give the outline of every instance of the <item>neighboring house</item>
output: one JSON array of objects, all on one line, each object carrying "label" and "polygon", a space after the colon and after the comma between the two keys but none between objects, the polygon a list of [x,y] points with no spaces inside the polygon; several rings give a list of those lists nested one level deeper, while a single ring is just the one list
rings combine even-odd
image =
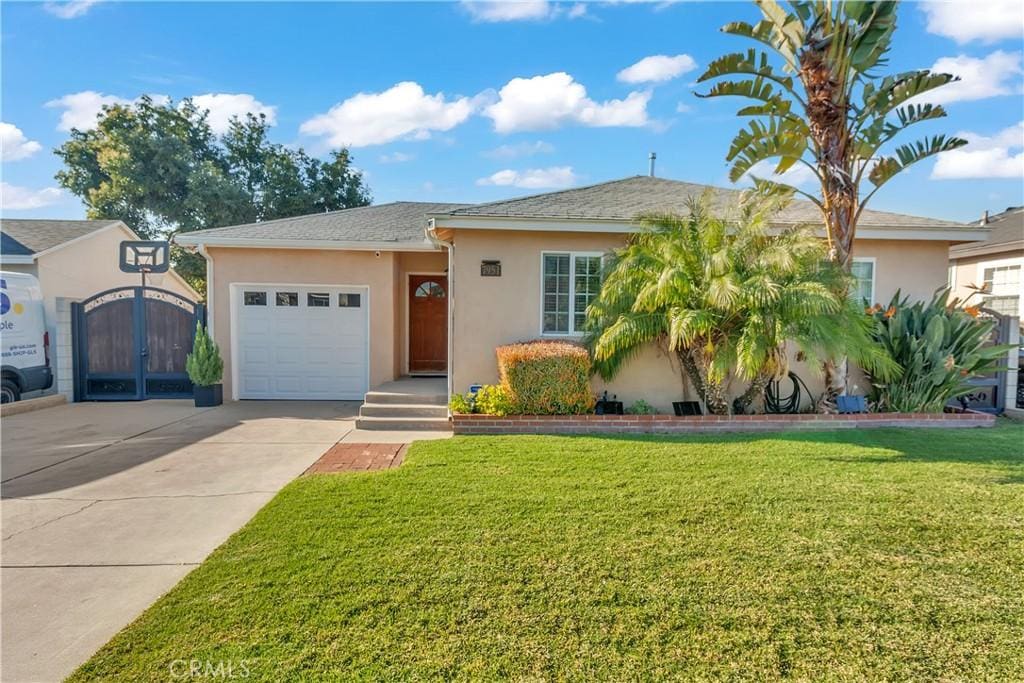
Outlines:
[{"label": "neighboring house", "polygon": [[[978,225],[990,229],[989,237],[984,241],[952,246],[949,251],[950,269],[950,283],[957,298],[966,299],[970,296],[969,304],[980,304],[1001,314],[1024,318],[1024,273],[1024,207],[1010,207],[1004,212],[991,216],[986,213]],[[984,293],[974,293],[974,287],[985,289]]]},{"label": "neighboring house", "polygon": [[[0,269],[31,274],[39,280],[44,302],[44,309],[52,347],[57,348],[63,341],[67,347],[71,341],[58,338],[57,299],[82,300],[109,289],[140,284],[140,275],[122,272],[119,268],[119,246],[122,241],[140,239],[138,235],[119,220],[38,220],[0,218]],[[169,290],[193,300],[199,300],[200,296],[185,280],[172,270],[165,274],[150,277],[149,285]],[[70,373],[62,373],[58,362],[54,386],[63,392],[70,389]]]},{"label": "neighboring house", "polygon": [[[472,384],[497,382],[495,346],[535,338],[577,338],[587,303],[598,293],[600,258],[637,229],[636,215],[653,211],[684,212],[687,200],[710,189],[704,186],[641,175],[585,187],[478,205],[461,205],[402,202],[188,233],[176,237],[178,244],[197,247],[207,257],[210,321],[225,359],[226,395],[233,398],[360,399],[367,390],[405,374],[447,374],[450,392],[466,392]],[[859,294],[870,301],[887,301],[898,288],[914,298],[926,298],[946,282],[949,245],[986,238],[987,229],[953,222],[866,210],[861,218],[854,255]],[[627,402],[643,398],[664,412],[684,393],[673,359],[653,348],[634,359],[607,389]],[[779,226],[821,221],[817,208],[808,202],[796,202],[777,218]],[[739,191],[710,188],[716,202],[725,207],[735,201]]]}]

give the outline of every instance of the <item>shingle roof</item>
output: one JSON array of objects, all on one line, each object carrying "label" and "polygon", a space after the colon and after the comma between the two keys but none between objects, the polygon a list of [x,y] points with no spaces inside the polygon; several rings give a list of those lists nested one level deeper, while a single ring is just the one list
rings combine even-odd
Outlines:
[{"label": "shingle roof", "polygon": [[990,217],[986,226],[990,228],[989,238],[985,240],[985,244],[999,244],[1024,240],[1024,207],[1010,207],[1003,213]]},{"label": "shingle roof", "polygon": [[119,222],[115,220],[75,220],[1,219],[0,224],[0,231],[3,237],[0,247],[5,255],[30,255],[52,248]]},{"label": "shingle roof", "polygon": [[[665,212],[684,213],[688,199],[710,191],[713,206],[722,209],[731,208],[742,190],[726,189],[649,176],[635,176],[629,178],[601,183],[589,186],[470,206],[449,212],[453,216],[476,216],[555,219],[632,220],[640,214],[651,212]],[[859,224],[863,226],[933,228],[962,228],[968,226],[956,222],[885,212],[864,210]],[[799,199],[778,215],[777,220],[782,223],[821,222],[819,209],[809,201]]]},{"label": "shingle roof", "polygon": [[424,242],[427,213],[445,213],[467,205],[463,204],[419,202],[396,202],[387,204],[376,205],[219,228],[183,233],[179,237],[193,236],[272,240],[281,240],[395,242]]}]

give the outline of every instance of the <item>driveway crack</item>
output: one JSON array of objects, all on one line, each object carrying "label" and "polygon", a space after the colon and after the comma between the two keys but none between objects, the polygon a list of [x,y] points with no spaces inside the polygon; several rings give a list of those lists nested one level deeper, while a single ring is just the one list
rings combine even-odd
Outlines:
[{"label": "driveway crack", "polygon": [[[3,537],[2,541],[7,541],[21,534],[39,529],[53,523],[70,517],[78,514],[102,501],[99,500],[88,500],[87,504],[75,510],[63,514],[41,523],[13,533]],[[81,503],[86,501],[77,501]]]}]

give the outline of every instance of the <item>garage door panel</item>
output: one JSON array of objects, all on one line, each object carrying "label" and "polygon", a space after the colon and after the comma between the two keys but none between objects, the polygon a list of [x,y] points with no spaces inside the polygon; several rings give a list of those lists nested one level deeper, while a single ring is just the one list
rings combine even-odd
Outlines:
[{"label": "garage door panel", "polygon": [[[258,291],[251,286],[239,286],[234,293],[237,316],[238,380],[239,398],[360,400],[368,389],[368,326],[367,293],[365,288],[343,286],[302,288],[272,285],[266,288],[266,305],[244,305],[244,291]],[[339,305],[342,293],[361,293],[360,307],[344,307]],[[278,293],[294,293],[298,297],[282,296],[281,301],[296,301],[298,305],[278,306]],[[329,306],[309,306],[310,300],[318,302],[329,301]],[[327,296],[309,297],[310,293]]]}]

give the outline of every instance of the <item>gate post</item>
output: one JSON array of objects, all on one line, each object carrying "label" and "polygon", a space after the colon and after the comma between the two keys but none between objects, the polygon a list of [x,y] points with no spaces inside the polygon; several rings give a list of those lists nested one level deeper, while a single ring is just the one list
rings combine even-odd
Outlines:
[{"label": "gate post", "polygon": [[83,306],[81,302],[73,301],[70,305],[70,322],[72,346],[72,401],[77,402],[82,401],[85,389],[84,384],[84,376],[85,360],[82,356],[84,347],[83,324],[84,317]]},{"label": "gate post", "polygon": [[1018,404],[1018,400],[1020,364],[1020,347],[1021,343],[1020,332],[1020,317],[1008,317],[1004,320],[1008,327],[1005,343],[1013,345],[1008,354],[1005,377],[1005,389],[1003,395],[1003,411],[1015,411],[1023,407]]}]

